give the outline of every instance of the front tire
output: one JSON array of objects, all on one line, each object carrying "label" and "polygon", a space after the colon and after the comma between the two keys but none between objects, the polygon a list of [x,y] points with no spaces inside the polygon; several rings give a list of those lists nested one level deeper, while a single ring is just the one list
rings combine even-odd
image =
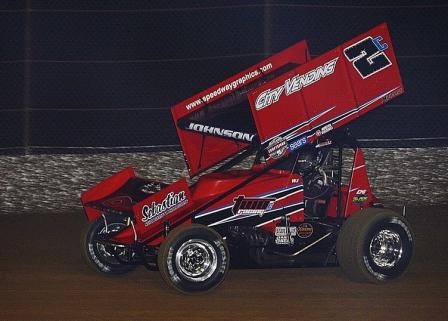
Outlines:
[{"label": "front tire", "polygon": [[403,217],[389,210],[381,208],[369,208],[361,211],[348,218],[341,228],[338,238],[336,247],[338,260],[341,268],[346,275],[351,279],[357,281],[367,281],[375,283],[379,283],[400,277],[406,270],[411,260],[414,250],[414,236],[409,224]]},{"label": "front tire", "polygon": [[106,218],[107,224],[107,228],[103,217],[99,217],[96,221],[90,222],[83,230],[81,236],[81,251],[85,260],[94,270],[110,275],[118,275],[123,274],[135,269],[135,265],[123,264],[116,259],[114,253],[116,253],[125,260],[129,257],[128,251],[131,251],[128,247],[116,245],[117,246],[108,245],[98,240],[105,235],[121,230],[126,226],[124,217],[117,215],[107,215]]},{"label": "front tire", "polygon": [[212,290],[218,286],[224,279],[229,267],[229,252],[227,247],[221,236],[215,231],[205,226],[197,224],[181,225],[168,234],[166,239],[162,244],[159,250],[158,257],[158,267],[163,279],[171,286],[175,289],[185,294],[201,294]]}]

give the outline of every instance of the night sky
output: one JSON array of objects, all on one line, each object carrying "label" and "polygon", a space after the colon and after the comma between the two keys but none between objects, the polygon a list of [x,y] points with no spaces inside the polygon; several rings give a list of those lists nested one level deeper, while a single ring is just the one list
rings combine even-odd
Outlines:
[{"label": "night sky", "polygon": [[0,83],[0,152],[34,151],[98,151],[78,147],[133,147],[146,149],[156,146],[176,146],[178,142],[169,110],[170,106],[257,62],[266,56],[289,46],[302,39],[307,39],[312,55],[320,54],[383,22],[388,23],[405,88],[405,94],[352,124],[352,132],[368,146],[448,146],[448,95],[446,90],[448,63],[448,5],[443,1],[426,1],[424,6],[418,1],[403,1],[397,6],[388,1],[364,1],[360,5],[342,1],[303,1],[287,2],[265,1],[98,1],[29,1],[1,1],[0,6]]}]

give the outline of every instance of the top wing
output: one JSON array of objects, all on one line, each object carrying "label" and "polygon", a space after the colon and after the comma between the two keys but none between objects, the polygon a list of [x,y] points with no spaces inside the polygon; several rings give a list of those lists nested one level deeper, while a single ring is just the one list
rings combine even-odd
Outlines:
[{"label": "top wing", "polygon": [[180,103],[172,108],[172,112],[178,134],[191,177],[254,144],[260,144],[272,149],[277,157],[281,156],[278,146],[284,151],[288,149],[293,151],[334,129],[344,125],[404,92],[403,86],[388,30],[384,23],[311,60],[306,43],[303,41]]}]

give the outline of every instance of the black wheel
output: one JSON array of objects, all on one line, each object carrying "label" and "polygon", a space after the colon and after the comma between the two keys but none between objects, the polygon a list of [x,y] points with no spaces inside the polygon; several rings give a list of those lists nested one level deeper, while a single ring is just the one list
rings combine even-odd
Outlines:
[{"label": "black wheel", "polygon": [[224,279],[229,267],[229,252],[227,247],[221,236],[215,231],[205,226],[197,224],[183,225],[178,227],[169,233],[166,239],[162,244],[158,253],[158,264],[159,270],[164,280],[171,286],[182,293],[189,294],[197,294],[209,291],[217,287]]},{"label": "black wheel", "polygon": [[336,247],[338,260],[342,269],[348,277],[356,281],[367,281],[377,283],[396,278],[402,275],[406,270],[412,258],[414,249],[414,236],[409,224],[403,217],[389,210],[382,208],[369,208],[354,214],[343,224],[339,234]]},{"label": "black wheel", "polygon": [[88,264],[90,266],[97,271],[111,275],[117,275],[126,273],[134,269],[135,265],[122,264],[115,258],[115,253],[126,262],[130,256],[129,248],[125,246],[114,245],[114,246],[105,244],[99,240],[99,235],[103,236],[120,230],[126,226],[124,217],[116,215],[106,215],[107,228],[103,217],[98,218],[97,220],[89,223],[83,230],[81,236],[81,248],[83,256]]}]

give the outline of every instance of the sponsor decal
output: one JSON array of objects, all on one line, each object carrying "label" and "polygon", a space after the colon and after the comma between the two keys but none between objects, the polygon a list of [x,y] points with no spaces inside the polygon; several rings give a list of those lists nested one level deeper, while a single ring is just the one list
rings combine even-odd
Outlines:
[{"label": "sponsor decal", "polygon": [[311,224],[307,223],[301,223],[297,228],[297,236],[299,236],[301,238],[306,238],[310,237],[313,233],[313,227]]},{"label": "sponsor decal", "polygon": [[324,64],[313,69],[302,75],[298,74],[291,78],[285,80],[284,84],[276,88],[272,89],[270,88],[257,96],[255,103],[255,109],[260,110],[269,106],[278,101],[283,93],[287,96],[299,91],[303,88],[308,86],[334,73],[337,61],[339,57],[337,57]]},{"label": "sponsor decal", "polygon": [[290,151],[294,151],[303,146],[307,143],[307,137],[305,136],[303,136],[296,139],[289,143],[289,147]]},{"label": "sponsor decal", "polygon": [[384,103],[396,97],[397,96],[401,95],[404,91],[405,90],[401,87],[399,87],[399,88],[384,96],[383,101]]},{"label": "sponsor decal", "polygon": [[276,244],[279,245],[293,245],[294,243],[294,239],[293,237],[285,236],[276,236],[275,241]]},{"label": "sponsor decal", "polygon": [[281,137],[275,137],[269,144],[267,148],[268,153],[271,158],[277,159],[284,155],[287,149],[287,144],[286,140]]},{"label": "sponsor decal", "polygon": [[294,227],[289,227],[289,232],[287,228],[288,227],[281,226],[277,226],[275,230],[275,243],[278,245],[293,245],[294,243],[294,236],[297,236],[297,227],[293,226]]},{"label": "sponsor decal", "polygon": [[330,145],[332,144],[332,141],[330,140],[326,140],[316,145],[316,148],[318,148]]},{"label": "sponsor decal", "polygon": [[316,137],[319,137],[327,133],[332,130],[333,130],[333,128],[332,124],[328,124],[326,125],[321,128],[317,130],[316,131],[315,133]]},{"label": "sponsor decal", "polygon": [[241,77],[220,87],[213,91],[206,94],[200,98],[186,105],[185,107],[187,110],[191,110],[198,106],[202,105],[206,103],[211,99],[215,97],[218,97],[230,91],[235,90],[239,86],[244,85],[246,81],[258,76],[267,71],[273,68],[272,63],[268,63],[259,68],[248,72]]},{"label": "sponsor decal", "polygon": [[192,122],[188,125],[187,129],[192,131],[219,136],[229,138],[235,139],[247,142],[252,142],[255,136],[254,134],[244,133],[242,132],[219,128],[217,127],[198,124]]},{"label": "sponsor decal", "polygon": [[292,178],[294,179],[291,179],[291,183],[294,184],[301,183],[301,180],[296,178]]},{"label": "sponsor decal", "polygon": [[232,201],[235,202],[232,208],[232,213],[235,215],[259,215],[261,218],[265,212],[271,210],[275,202],[276,198],[257,198],[245,197],[244,195],[240,195]]},{"label": "sponsor decal", "polygon": [[321,135],[328,133],[329,131],[333,130],[333,128],[332,124],[328,124],[326,125],[321,128]]},{"label": "sponsor decal", "polygon": [[366,190],[358,190],[352,200],[354,204],[358,204],[365,203],[368,199],[368,194]]},{"label": "sponsor decal", "polygon": [[278,236],[283,236],[287,235],[296,236],[297,234],[297,227],[293,226],[290,226],[289,229],[289,234],[287,228],[284,226],[277,226],[275,230],[275,235]]},{"label": "sponsor decal", "polygon": [[392,64],[390,60],[384,52],[388,47],[387,43],[382,43],[384,37],[380,36],[374,37],[369,36],[348,47],[343,50],[344,54],[348,61],[352,62],[353,66],[360,76],[365,79],[391,66]]},{"label": "sponsor decal", "polygon": [[151,205],[144,205],[142,209],[142,222],[147,226],[153,222],[174,211],[187,204],[188,200],[185,194],[185,191],[180,191],[179,193],[169,192],[161,203],[152,202]]}]

